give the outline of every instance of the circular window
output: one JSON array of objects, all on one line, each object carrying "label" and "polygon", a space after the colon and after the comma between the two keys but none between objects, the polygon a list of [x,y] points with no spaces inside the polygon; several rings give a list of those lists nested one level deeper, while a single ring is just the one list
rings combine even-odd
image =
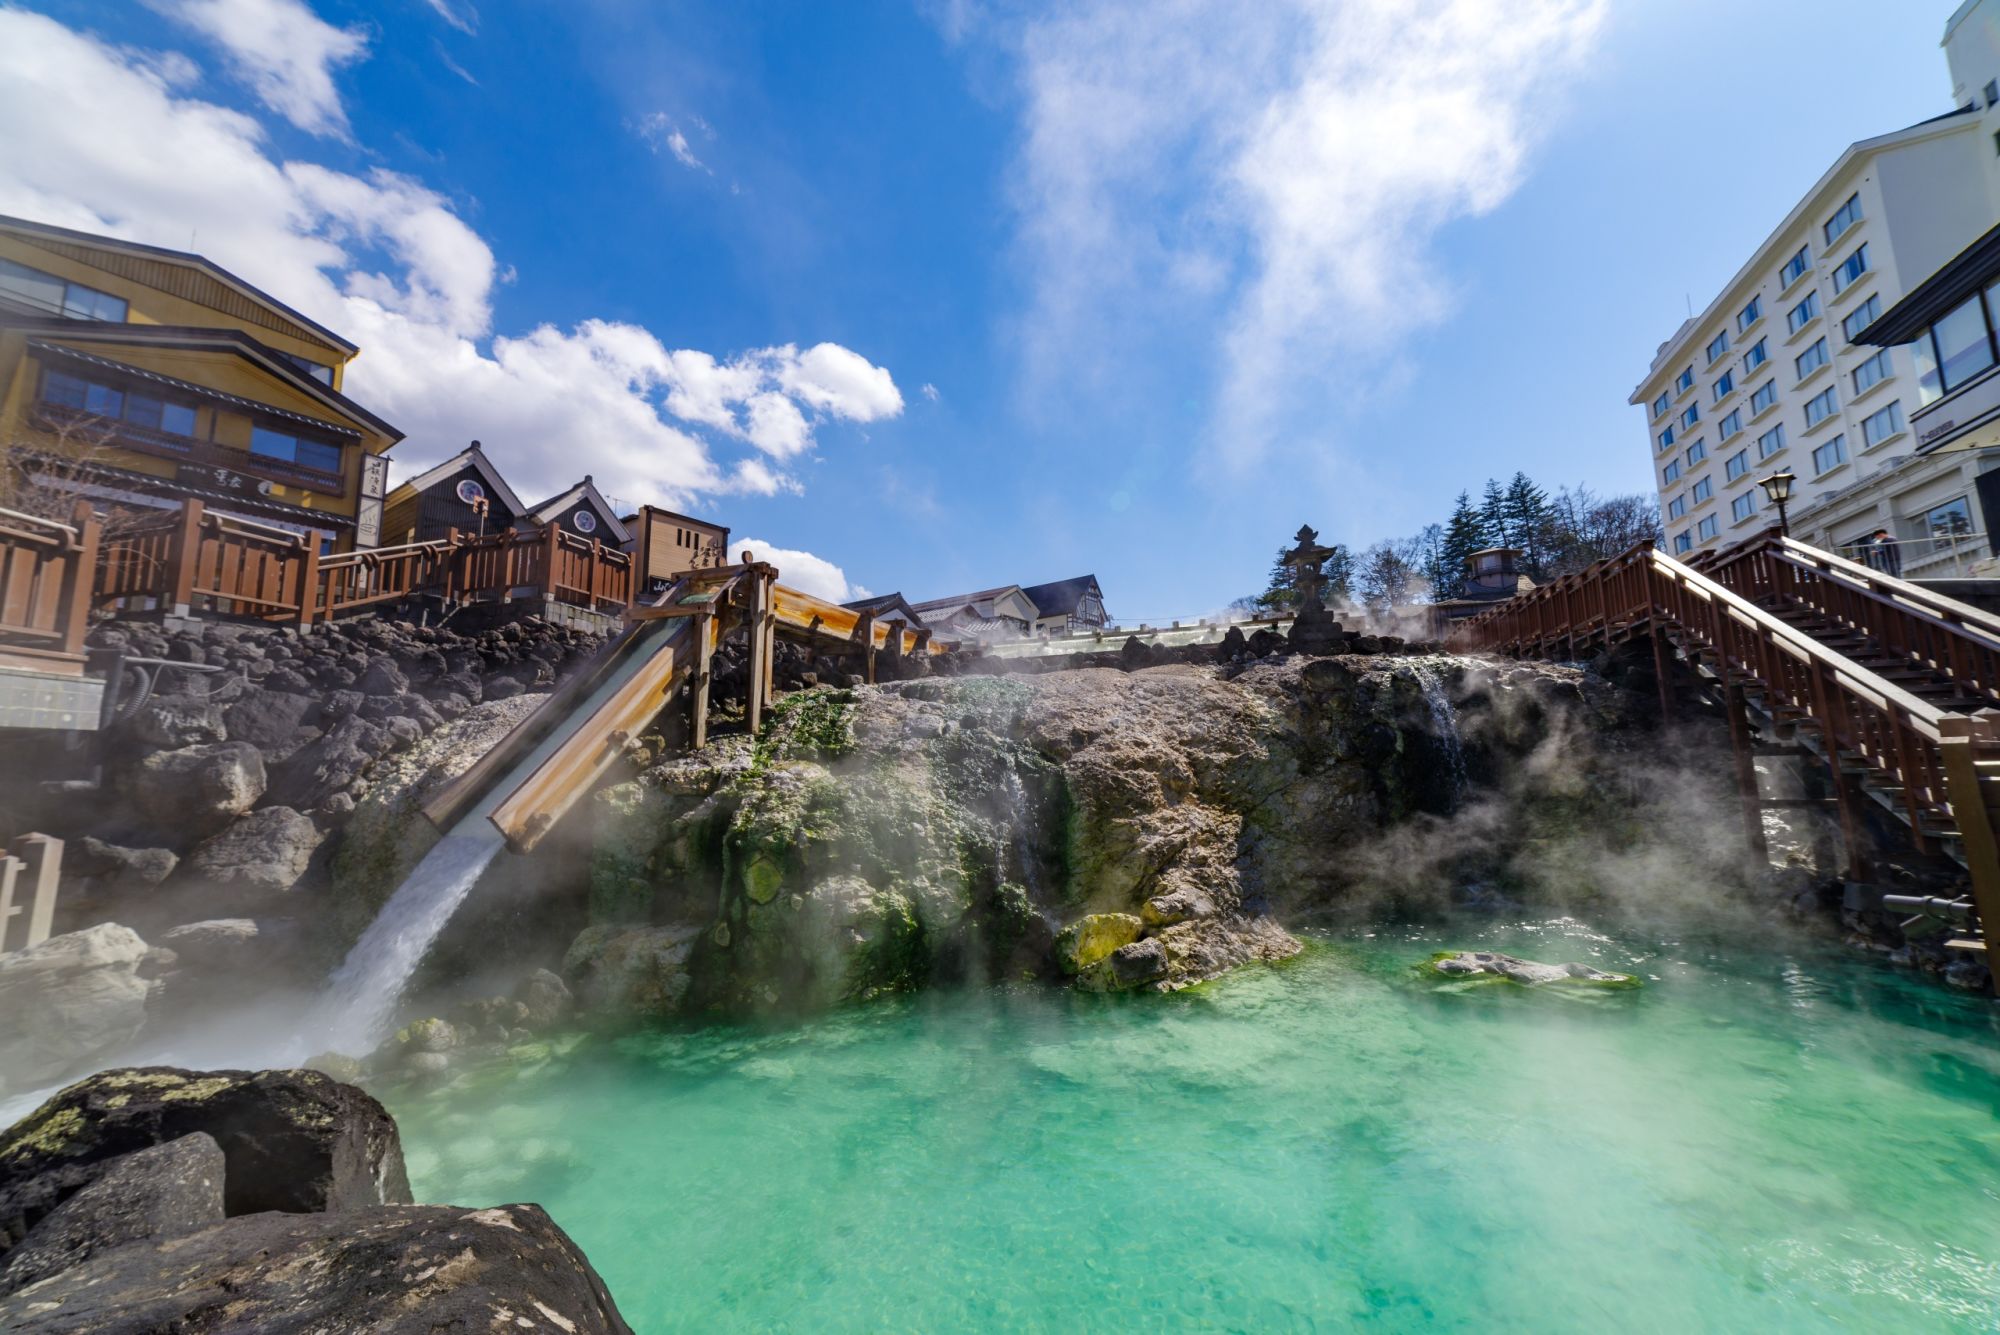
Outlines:
[{"label": "circular window", "polygon": [[470,505],[484,498],[485,494],[484,490],[480,483],[470,478],[459,481],[456,487],[456,494],[461,501]]},{"label": "circular window", "polygon": [[597,522],[594,515],[587,510],[580,509],[572,515],[573,524],[578,532],[587,534],[594,532],[597,526]]}]

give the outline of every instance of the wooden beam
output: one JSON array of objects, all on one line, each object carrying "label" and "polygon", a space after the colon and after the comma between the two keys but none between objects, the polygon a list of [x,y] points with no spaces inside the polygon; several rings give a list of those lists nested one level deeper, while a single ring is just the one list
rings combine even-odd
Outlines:
[{"label": "wooden beam", "polygon": [[720,619],[710,610],[703,610],[694,625],[695,655],[691,678],[690,721],[689,748],[698,752],[706,746],[713,654],[719,639]]},{"label": "wooden beam", "polygon": [[1950,801],[1951,814],[1957,826],[1972,885],[1973,899],[1989,961],[2000,958],[1993,947],[2000,938],[2000,839],[1996,839],[1992,815],[1979,783],[1974,737],[1987,731],[1983,720],[1954,715],[1941,720],[1938,746]]}]

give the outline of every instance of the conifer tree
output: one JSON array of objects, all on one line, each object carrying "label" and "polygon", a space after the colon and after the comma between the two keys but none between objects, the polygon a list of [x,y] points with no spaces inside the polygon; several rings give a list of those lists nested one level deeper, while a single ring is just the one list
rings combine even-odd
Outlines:
[{"label": "conifer tree", "polygon": [[1553,517],[1547,493],[1533,483],[1524,472],[1517,471],[1506,490],[1503,503],[1511,546],[1522,549],[1527,573],[1538,582],[1545,578],[1547,535]]},{"label": "conifer tree", "polygon": [[1468,493],[1461,491],[1445,527],[1439,550],[1440,579],[1434,581],[1435,597],[1455,597],[1463,590],[1470,554],[1489,545],[1487,525],[1480,511],[1473,506]]},{"label": "conifer tree", "polygon": [[1511,540],[1512,536],[1508,522],[1505,490],[1497,480],[1488,479],[1483,492],[1479,514],[1485,530],[1482,547],[1519,545]]}]

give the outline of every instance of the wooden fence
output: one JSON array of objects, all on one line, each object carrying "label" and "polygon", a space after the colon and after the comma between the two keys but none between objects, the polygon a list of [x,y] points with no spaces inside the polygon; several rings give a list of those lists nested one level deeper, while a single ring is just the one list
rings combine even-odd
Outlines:
[{"label": "wooden fence", "polygon": [[78,504],[67,524],[0,509],[0,663],[66,675],[80,675],[92,585],[101,535],[101,525],[87,501]]}]

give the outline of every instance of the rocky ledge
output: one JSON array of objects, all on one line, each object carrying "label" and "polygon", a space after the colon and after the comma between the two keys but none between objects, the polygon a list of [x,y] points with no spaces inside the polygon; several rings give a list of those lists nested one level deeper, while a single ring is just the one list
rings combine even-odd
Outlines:
[{"label": "rocky ledge", "polygon": [[520,1203],[484,1209],[411,1204],[397,1129],[385,1109],[365,1092],[313,1071],[195,1072],[158,1067],[107,1071],[64,1090],[0,1137],[0,1329],[40,1335],[83,1331],[127,1335],[238,1331],[629,1332],[609,1293],[577,1247],[539,1207]]}]

